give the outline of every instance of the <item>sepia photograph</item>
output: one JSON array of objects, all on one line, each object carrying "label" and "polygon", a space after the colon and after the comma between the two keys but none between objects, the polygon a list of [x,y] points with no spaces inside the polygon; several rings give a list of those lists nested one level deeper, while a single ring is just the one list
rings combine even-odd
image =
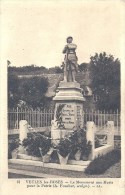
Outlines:
[{"label": "sepia photograph", "polygon": [[[121,195],[125,193],[124,184],[124,154],[125,150],[124,129],[124,94],[123,84],[124,76],[124,55],[125,33],[124,29],[125,25],[123,17],[125,9],[125,1],[91,0],[90,1],[84,0],[62,0],[58,1],[54,0],[29,1],[3,0],[1,3],[1,73],[0,87],[3,92],[0,97],[2,101],[1,112],[3,115],[1,118],[2,130],[7,129],[0,134],[3,138],[1,145],[1,157],[2,161],[1,171],[4,179],[13,185],[18,185],[22,182],[27,182],[26,187],[31,189],[34,183],[34,189],[40,187],[47,188],[69,188],[73,189],[89,187],[102,189],[104,184],[114,188],[113,179],[121,186],[116,189],[122,190],[113,193]],[[1,194],[8,195],[7,189]]]}]

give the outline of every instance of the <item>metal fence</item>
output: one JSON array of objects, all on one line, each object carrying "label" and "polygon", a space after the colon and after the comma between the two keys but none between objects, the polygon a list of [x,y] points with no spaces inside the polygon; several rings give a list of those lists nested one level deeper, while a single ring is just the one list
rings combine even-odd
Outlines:
[{"label": "metal fence", "polygon": [[100,110],[94,111],[92,110],[91,112],[86,110],[85,109],[84,118],[84,123],[86,124],[87,121],[95,121],[93,122],[97,125],[95,126],[102,127],[108,122],[106,121],[114,121],[114,125],[117,129],[118,131],[120,127],[120,114],[118,110],[114,111],[107,112],[105,111],[98,111]]},{"label": "metal fence", "polygon": [[17,108],[15,109],[9,110],[8,113],[8,128],[9,130],[14,129],[18,129],[19,127],[19,121],[22,120],[27,120],[28,124],[33,128],[42,127],[50,126],[51,125],[51,121],[54,117],[54,112],[51,110],[43,110],[35,109],[37,110],[27,109],[21,109]]},{"label": "metal fence", "polygon": [[[19,128],[19,121],[22,120],[27,120],[29,125],[33,128],[35,128],[51,126],[51,120],[53,120],[54,116],[54,110],[42,110],[38,109],[34,110],[30,109],[21,109],[18,108],[14,109],[8,110],[8,129],[10,130]],[[118,131],[120,131],[120,114],[118,110],[117,110],[114,112],[98,111],[100,110],[94,111],[93,110],[91,111],[85,110],[84,113],[84,123],[85,125],[87,121],[94,121],[95,124],[100,128],[101,128],[105,125],[107,121],[114,121],[115,129]]]}]

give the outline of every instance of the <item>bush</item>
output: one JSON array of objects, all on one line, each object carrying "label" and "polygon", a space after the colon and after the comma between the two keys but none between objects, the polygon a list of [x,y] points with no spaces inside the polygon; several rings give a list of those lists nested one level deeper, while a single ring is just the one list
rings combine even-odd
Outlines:
[{"label": "bush", "polygon": [[89,175],[96,174],[102,174],[110,167],[116,163],[119,162],[119,161],[121,157],[121,152],[118,150],[114,150],[110,152],[105,155],[98,156],[97,158],[92,161],[86,169],[85,172],[87,174],[91,174]]},{"label": "bush", "polygon": [[47,91],[49,83],[48,84],[48,80],[47,78],[35,76],[35,77],[28,78],[24,80],[24,79],[21,81],[21,85],[19,93],[20,93],[20,99],[26,102],[26,104],[30,106],[34,109],[38,107],[44,107],[45,105],[45,95]]},{"label": "bush", "polygon": [[66,138],[61,138],[58,144],[55,148],[60,155],[64,157],[66,157],[71,151],[71,142]]},{"label": "bush", "polygon": [[8,144],[8,159],[12,158],[11,153],[13,150],[18,148],[20,144],[20,140],[18,139],[9,139]]},{"label": "bush", "polygon": [[39,157],[41,156],[39,148],[41,148],[42,155],[44,156],[49,150],[51,146],[51,141],[49,137],[42,135],[39,133],[30,133],[32,134],[28,135],[28,137],[23,140],[23,145],[26,149],[28,153],[28,155]]},{"label": "bush", "polygon": [[92,146],[90,141],[87,141],[86,136],[86,132],[85,128],[81,129],[78,128],[78,129],[74,131],[74,132],[70,134],[69,139],[70,140],[72,145],[71,150],[72,148],[70,156],[71,159],[74,158],[75,153],[79,150],[81,151],[81,156],[86,155],[84,156],[88,157],[91,151]]}]

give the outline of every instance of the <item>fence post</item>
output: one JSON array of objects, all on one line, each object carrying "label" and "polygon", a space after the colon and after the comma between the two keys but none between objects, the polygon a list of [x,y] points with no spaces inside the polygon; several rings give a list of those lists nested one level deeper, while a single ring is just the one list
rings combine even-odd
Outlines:
[{"label": "fence post", "polygon": [[112,145],[114,149],[114,121],[108,121],[107,124],[108,133],[107,134],[107,143],[108,145]]},{"label": "fence post", "polygon": [[21,120],[19,123],[19,138],[21,142],[22,142],[24,138],[27,138],[28,126],[28,122],[25,120]]},{"label": "fence post", "polygon": [[19,121],[18,114],[19,110],[18,112],[18,106],[17,108],[17,129],[19,129]]},{"label": "fence post", "polygon": [[118,130],[118,125],[119,121],[118,123],[119,119],[119,113],[117,108],[116,117],[117,119],[116,120],[117,132]]},{"label": "fence post", "polygon": [[95,125],[93,121],[88,121],[86,125],[87,129],[86,133],[86,137],[87,141],[91,141],[92,146],[91,153],[89,156],[89,160],[93,160],[94,158],[95,143],[94,139],[95,129]]}]

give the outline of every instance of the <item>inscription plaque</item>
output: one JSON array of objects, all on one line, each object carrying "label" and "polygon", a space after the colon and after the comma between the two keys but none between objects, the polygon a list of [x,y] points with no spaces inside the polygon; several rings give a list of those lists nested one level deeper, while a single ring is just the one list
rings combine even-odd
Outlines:
[{"label": "inscription plaque", "polygon": [[72,104],[67,104],[63,107],[62,112],[62,122],[64,125],[66,129],[72,129],[75,125],[75,120],[74,122],[75,118],[75,106]]}]

